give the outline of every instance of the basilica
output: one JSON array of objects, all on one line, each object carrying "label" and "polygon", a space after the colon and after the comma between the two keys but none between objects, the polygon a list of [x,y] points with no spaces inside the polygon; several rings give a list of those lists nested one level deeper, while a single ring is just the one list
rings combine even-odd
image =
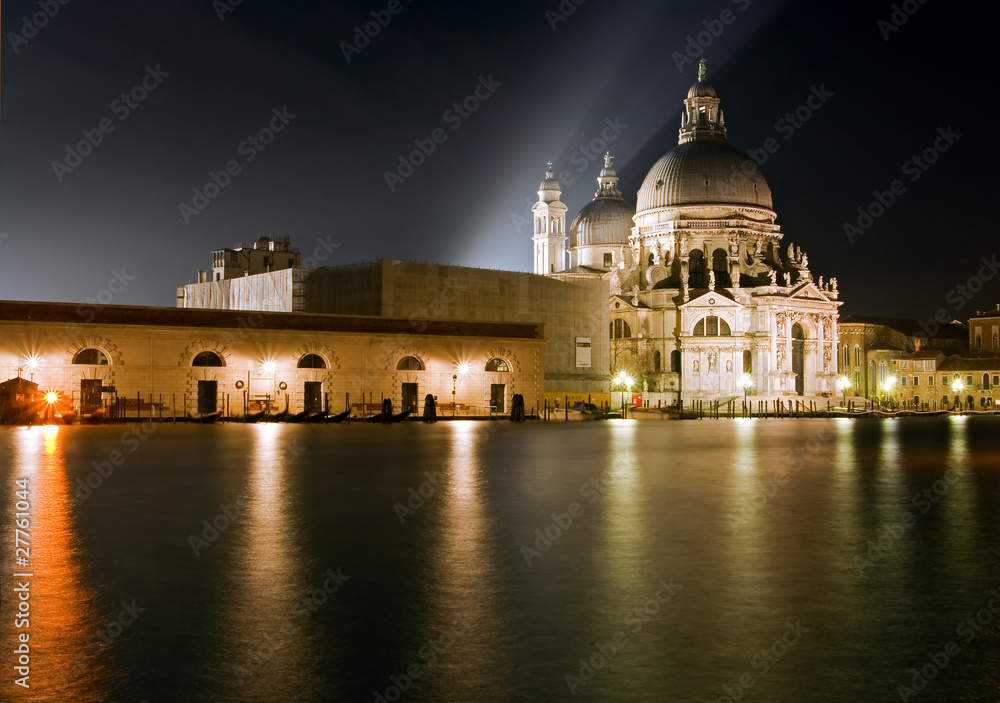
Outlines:
[{"label": "basilica", "polygon": [[698,399],[726,400],[740,396],[829,396],[840,393],[837,384],[838,292],[836,279],[814,278],[807,253],[783,240],[768,184],[754,161],[727,141],[725,120],[716,91],[706,80],[704,60],[685,100],[677,144],[650,168],[638,192],[635,208],[622,197],[610,154],[606,154],[594,198],[566,228],[567,206],[560,201],[561,189],[550,164],[533,207],[533,272],[561,280],[603,279],[609,283],[609,370],[613,378],[623,371],[636,380],[636,389],[670,404]]}]

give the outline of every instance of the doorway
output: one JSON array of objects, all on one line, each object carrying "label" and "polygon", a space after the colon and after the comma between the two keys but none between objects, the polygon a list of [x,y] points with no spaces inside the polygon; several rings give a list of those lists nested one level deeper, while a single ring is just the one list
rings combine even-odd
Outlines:
[{"label": "doorway", "polygon": [[217,408],[217,381],[204,381],[198,380],[198,402],[197,400],[198,413],[203,415],[216,412]]},{"label": "doorway", "polygon": [[796,387],[796,394],[799,396],[804,396],[804,333],[802,328],[798,323],[792,326],[792,370],[796,375],[795,381]]},{"label": "doorway", "polygon": [[304,382],[304,411],[308,414],[313,414],[322,412],[323,408],[322,387],[322,382]]},{"label": "doorway", "polygon": [[401,406],[402,412],[406,412],[417,413],[417,407],[418,383],[402,383],[402,391]]},{"label": "doorway", "polygon": [[497,413],[503,413],[505,410],[505,406],[504,402],[505,398],[505,384],[491,384],[491,397],[490,404],[493,411]]},{"label": "doorway", "polygon": [[80,386],[81,395],[80,412],[83,415],[89,415],[98,409],[102,407],[102,385],[103,381],[100,379],[81,379]]}]

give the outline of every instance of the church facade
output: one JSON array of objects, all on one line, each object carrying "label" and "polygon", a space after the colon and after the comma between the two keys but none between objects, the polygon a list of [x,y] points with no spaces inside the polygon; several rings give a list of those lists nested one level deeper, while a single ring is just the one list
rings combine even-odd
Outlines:
[{"label": "church facade", "polygon": [[640,187],[635,208],[623,199],[610,154],[606,155],[595,197],[566,228],[566,207],[550,164],[534,207],[534,273],[565,280],[596,278],[609,281],[610,376],[624,372],[637,381],[632,388],[669,404],[697,399],[727,399],[735,397],[822,396],[838,395],[838,309],[841,304],[836,279],[814,279],[807,254],[791,244],[785,245],[767,183],[754,160],[727,142],[725,120],[716,91],[706,80],[704,60],[684,102],[678,143],[652,166]]}]

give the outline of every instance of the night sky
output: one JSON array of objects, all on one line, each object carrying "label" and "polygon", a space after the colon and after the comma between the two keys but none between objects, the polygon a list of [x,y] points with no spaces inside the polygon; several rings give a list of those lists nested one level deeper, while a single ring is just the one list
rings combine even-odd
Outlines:
[{"label": "night sky", "polygon": [[[978,3],[824,3],[753,0],[690,2],[579,0],[503,3],[391,1],[324,3],[204,0],[154,3],[37,0],[4,2],[0,110],[0,299],[81,301],[128,281],[114,304],[173,305],[176,285],[194,281],[198,268],[211,268],[210,251],[265,236],[288,237],[304,254],[332,264],[394,258],[530,271],[531,247],[527,210],[551,157],[572,216],[592,198],[606,136],[626,199],[632,201],[649,167],[676,143],[682,100],[695,77],[699,37],[726,116],[730,142],[742,149],[759,149],[772,137],[777,148],[762,165],[786,239],[807,251],[814,276],[838,277],[845,313],[927,318],[940,308],[960,318],[1000,302],[998,277],[968,303],[956,290],[1000,252],[991,219],[995,183],[995,58],[985,52],[990,24]],[[898,179],[896,201],[850,240],[843,229]],[[400,165],[418,146],[434,150],[410,171]],[[908,160],[930,148],[935,162],[923,170]],[[215,197],[199,200],[212,171],[226,187],[206,189]],[[804,107],[814,88],[827,94],[817,110]],[[799,108],[810,115],[805,122],[782,120]],[[68,155],[86,136],[99,144]],[[367,22],[374,37],[355,38]]]}]

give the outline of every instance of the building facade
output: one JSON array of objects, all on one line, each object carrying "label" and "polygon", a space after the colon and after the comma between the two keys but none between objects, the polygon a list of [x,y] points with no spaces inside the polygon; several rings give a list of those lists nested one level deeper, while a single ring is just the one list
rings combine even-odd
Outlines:
[{"label": "building facade", "polygon": [[1000,356],[1000,304],[994,310],[978,313],[969,319],[969,347],[972,354],[976,356]]},{"label": "building facade", "polygon": [[901,406],[932,410],[962,408],[970,410],[995,410],[1000,400],[1000,356],[968,358],[956,355],[946,356],[940,349],[928,349],[919,351],[894,355],[892,374],[882,393],[883,397],[890,398]]},{"label": "building facade", "polygon": [[934,336],[928,336],[920,321],[916,320],[855,315],[843,318],[840,322],[840,343],[839,347],[840,365],[844,375],[851,381],[852,393],[872,400],[884,395],[886,386],[896,374],[895,360],[902,354],[917,352],[938,352],[943,356],[967,354],[966,341],[968,337],[966,326],[956,321],[939,327]]},{"label": "building facade", "polygon": [[572,399],[606,399],[608,389],[609,341],[606,334],[608,319],[608,282],[600,278],[565,281],[529,273],[383,259],[373,262],[307,269],[301,267],[177,287],[177,307],[193,309],[292,312],[378,316],[405,319],[410,331],[417,334],[431,322],[469,320],[539,324],[545,341],[545,388],[551,400],[568,396]]},{"label": "building facade", "polygon": [[544,342],[540,326],[531,324],[429,320],[417,331],[408,319],[375,317],[110,306],[82,311],[76,304],[5,302],[0,304],[0,375],[7,379],[21,377],[38,384],[39,392],[58,392],[63,409],[74,407],[86,415],[114,397],[125,399],[129,407],[167,416],[222,411],[233,416],[266,406],[292,412],[343,411],[350,404],[355,410],[380,408],[382,398],[392,399],[394,409],[422,412],[427,393],[447,408],[453,401],[461,414],[509,413],[513,394],[522,394],[528,412],[544,403]]},{"label": "building facade", "polygon": [[[536,272],[569,281],[591,278],[608,281],[611,376],[623,371],[639,382],[652,400],[670,403],[704,398],[723,400],[746,394],[760,396],[827,396],[837,393],[839,296],[836,279],[814,279],[807,253],[790,244],[785,247],[768,185],[754,160],[727,142],[725,118],[715,89],[705,81],[705,65],[701,62],[698,79],[686,96],[677,145],[650,168],[638,193],[635,209],[625,202],[617,187],[618,177],[607,154],[594,199],[573,221],[569,235],[569,260],[563,270],[546,271],[561,254],[550,222],[539,215],[559,210],[561,189],[550,168],[539,189],[535,240]],[[542,235],[553,253],[543,260],[537,256]]]}]

